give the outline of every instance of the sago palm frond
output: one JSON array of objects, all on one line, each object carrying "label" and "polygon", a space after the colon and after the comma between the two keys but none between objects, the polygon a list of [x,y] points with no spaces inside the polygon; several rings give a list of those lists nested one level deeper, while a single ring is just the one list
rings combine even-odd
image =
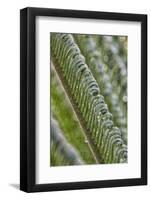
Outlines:
[{"label": "sago palm frond", "polygon": [[[91,35],[81,35],[79,34],[74,36],[82,52],[85,57],[89,67],[93,73],[94,76],[98,83],[102,93],[105,98],[105,99],[110,111],[113,115],[113,120],[115,124],[115,125],[119,127],[122,134],[122,138],[124,139],[125,143],[127,143],[127,120],[124,114],[123,106],[121,103],[120,98],[117,93],[117,84],[116,87],[113,87],[112,82],[113,82],[111,74],[111,71],[113,70],[114,66],[112,66],[112,70],[111,69],[107,64],[105,64],[102,58],[103,57],[102,53],[99,49],[95,40]],[[119,84],[121,88],[122,85]],[[115,68],[117,65],[116,63]],[[104,35],[103,38],[105,37]]]},{"label": "sago palm frond", "polygon": [[81,124],[84,129],[88,139],[90,147],[92,149],[98,163],[123,163],[127,162],[127,147],[122,138],[122,135],[119,128],[115,127],[112,118],[112,114],[109,112],[108,107],[100,90],[99,86],[87,64],[86,63],[85,58],[81,53],[79,48],[71,34],[51,33],[51,57],[55,67],[60,77],[74,108],[77,115]]}]

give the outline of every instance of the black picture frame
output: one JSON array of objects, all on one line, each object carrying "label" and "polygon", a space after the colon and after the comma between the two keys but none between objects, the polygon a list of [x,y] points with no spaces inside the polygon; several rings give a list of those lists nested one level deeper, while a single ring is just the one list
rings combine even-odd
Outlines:
[{"label": "black picture frame", "polygon": [[[38,192],[49,191],[81,189],[97,188],[114,187],[129,186],[138,185],[147,185],[147,15],[139,14],[118,13],[106,12],[100,12],[77,10],[52,9],[44,8],[35,8],[29,7],[20,10],[20,190],[27,192]],[[141,178],[124,179],[116,180],[108,180],[77,182],[64,183],[36,184],[35,180],[36,178],[36,169],[35,156],[36,152],[35,147],[36,143],[35,142],[36,133],[35,126],[36,121],[35,120],[35,103],[36,99],[35,90],[36,87],[35,82],[36,77],[35,74],[36,69],[35,60],[36,55],[35,54],[35,20],[37,16],[45,16],[64,17],[73,18],[96,19],[124,21],[137,22],[141,22]]]}]

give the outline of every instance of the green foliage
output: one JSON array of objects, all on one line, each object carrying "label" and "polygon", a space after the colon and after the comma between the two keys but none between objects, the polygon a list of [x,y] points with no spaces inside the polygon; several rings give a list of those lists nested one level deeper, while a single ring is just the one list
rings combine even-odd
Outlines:
[{"label": "green foliage", "polygon": [[[60,82],[55,70],[54,69],[53,65],[51,65],[51,111],[53,115],[53,119],[54,117],[58,122],[61,129],[68,143],[69,143],[75,148],[76,148],[79,153],[80,156],[86,164],[92,164],[95,162],[91,152],[89,148],[83,133],[83,131],[80,126],[72,107],[66,94]],[[54,151],[51,150],[51,157],[54,157]],[[60,165],[65,165],[65,163],[60,162]]]},{"label": "green foliage", "polygon": [[51,156],[51,165],[54,166],[62,164],[65,165],[79,165],[83,164],[83,162],[80,157],[76,150],[72,147],[72,145],[67,142],[60,128],[59,127],[58,123],[52,117],[51,119],[51,152],[53,156]]},{"label": "green foliage", "polygon": [[[122,67],[120,67],[116,60],[119,62],[119,54],[117,54],[111,45],[112,43],[107,45],[111,48],[109,50],[105,50],[105,48],[100,48],[96,41],[97,41],[101,38],[97,36],[93,37],[91,35],[87,36],[88,35],[74,35],[75,38],[82,52],[85,57],[89,67],[91,70],[101,90],[102,95],[104,96],[110,111],[113,115],[113,120],[115,125],[119,127],[122,134],[122,138],[123,138],[126,144],[127,140],[127,120],[125,116],[126,116],[127,111],[126,102],[123,103],[123,98],[127,95],[125,94],[121,95],[119,94],[123,92],[123,87],[125,91],[127,87],[127,83],[121,80],[127,80],[125,65],[126,64],[122,64]],[[110,41],[112,37],[110,37],[102,36],[101,44],[102,47],[104,43],[106,44],[108,40]],[[125,78],[121,78],[121,74],[120,76],[119,73],[114,73],[117,71],[121,71],[123,66],[123,70],[125,73],[122,72],[122,76]],[[121,79],[120,83],[118,83],[118,78],[116,77],[120,77]],[[114,56],[110,53],[113,52]],[[102,41],[104,38],[105,42]],[[114,38],[118,38],[116,37],[114,36]],[[110,38],[110,40],[108,39],[106,38]],[[113,45],[114,47],[115,49],[115,45]],[[105,59],[107,59],[106,63]],[[111,52],[108,51],[110,50]],[[111,65],[112,62],[112,67]]]},{"label": "green foliage", "polygon": [[[112,77],[111,74],[107,68],[106,64],[103,68],[103,62],[101,58],[98,53],[97,47],[94,41],[91,45],[92,38],[87,42],[83,41],[83,37],[79,39],[77,36],[76,40],[78,41],[79,47],[76,43],[73,36],[70,34],[51,33],[51,58],[56,69],[64,84],[64,86],[73,105],[75,111],[81,124],[85,129],[85,133],[89,142],[89,146],[92,151],[94,157],[96,158],[97,162],[110,163],[123,163],[127,162],[127,151],[126,138],[124,134],[122,134],[120,129],[113,124],[118,123],[119,119],[115,120],[120,116],[120,113],[118,117],[119,108],[115,113],[114,105],[121,107],[116,100],[116,104],[114,104],[116,98],[112,98],[118,94],[112,89],[111,81]],[[64,122],[67,118],[67,123],[71,123],[68,117],[63,119]],[[113,114],[109,113],[108,104]],[[113,122],[112,115],[116,115]],[[99,79],[97,75],[99,71],[100,72]],[[83,145],[79,147],[83,149]],[[82,49],[82,56],[80,48]],[[72,133],[69,137],[72,137]],[[87,66],[86,61],[88,64]]]}]

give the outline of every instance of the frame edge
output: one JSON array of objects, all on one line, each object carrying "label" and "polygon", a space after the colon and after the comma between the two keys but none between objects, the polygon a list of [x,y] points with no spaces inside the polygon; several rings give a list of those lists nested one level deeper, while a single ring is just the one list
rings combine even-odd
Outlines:
[{"label": "frame edge", "polygon": [[20,190],[27,191],[27,147],[27,8],[20,10]]},{"label": "frame edge", "polygon": [[[35,136],[35,132],[33,132],[35,124],[31,126],[30,120],[34,114],[30,109],[32,107],[29,102],[33,104],[35,97],[33,98],[29,97],[35,86],[35,84],[31,89],[31,83],[36,80],[31,81],[31,77],[33,76],[33,70],[37,70],[34,68],[30,68],[34,58],[33,57],[31,62],[31,57],[30,53],[32,52],[32,57],[36,51],[33,46],[34,40],[29,46],[29,42],[33,39],[33,32],[31,33],[30,25],[34,26],[33,21],[34,17],[43,14],[47,11],[46,13],[51,10],[55,17],[58,10],[58,14],[68,16],[66,15],[71,15],[71,10],[54,9],[36,8],[28,7],[20,10],[20,190],[27,192],[38,192],[62,190],[84,189],[97,188],[127,186],[143,185],[147,185],[147,126],[145,129],[145,125],[147,125],[147,116],[145,115],[145,111],[147,115],[147,79],[145,79],[147,76],[147,15],[143,15],[135,16],[138,14],[129,14],[123,13],[124,18],[128,15],[132,17],[131,21],[140,21],[142,30],[141,31],[141,38],[142,42],[141,53],[142,53],[141,58],[141,67],[143,75],[140,77],[143,77],[142,81],[141,86],[144,92],[141,94],[142,102],[142,113],[144,113],[144,118],[141,118],[143,126],[143,133],[146,129],[145,135],[141,136],[141,148],[142,146],[141,157],[143,158],[141,161],[141,178],[139,179],[132,180],[128,183],[118,180],[119,184],[114,180],[107,184],[106,182],[98,183],[95,181],[91,181],[91,183],[77,183],[48,184],[35,184],[35,172],[33,175],[32,173],[35,168],[35,159],[33,160],[35,151],[34,153],[33,151],[31,156],[30,154],[33,149],[32,144],[36,142],[33,140]],[[88,12],[92,12],[91,13],[88,18],[95,13],[101,13],[103,12],[88,11],[84,11],[84,17]],[[80,12],[82,16],[82,10],[78,11],[74,10],[73,9],[74,13]],[[111,14],[114,14],[116,18],[118,16],[111,12],[108,17],[110,18]],[[67,11],[67,14],[63,14],[63,11]],[[106,11],[104,15],[105,16],[109,14]],[[28,19],[32,16],[32,22]],[[115,13],[120,15],[121,13]],[[31,129],[33,130],[29,129],[29,125]],[[92,188],[92,183],[94,183]],[[32,50],[29,48],[32,47]],[[32,75],[29,73],[32,72]],[[30,81],[30,84],[27,82]],[[146,153],[146,156],[143,155]],[[145,90],[143,89],[145,86]],[[30,134],[34,134],[31,136]],[[82,17],[80,18],[86,18]]]}]

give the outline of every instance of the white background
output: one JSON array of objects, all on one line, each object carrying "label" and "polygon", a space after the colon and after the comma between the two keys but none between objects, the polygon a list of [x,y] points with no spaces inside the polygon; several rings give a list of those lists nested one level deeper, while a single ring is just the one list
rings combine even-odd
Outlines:
[{"label": "white background", "polygon": [[[46,183],[69,182],[81,181],[100,180],[109,180],[127,178],[140,178],[140,102],[140,88],[141,58],[140,54],[141,50],[141,30],[140,23],[132,22],[128,22],[102,21],[79,19],[67,19],[48,17],[38,17],[36,20],[36,54],[37,84],[36,99],[38,100],[36,106],[36,167],[36,183]],[[59,167],[49,167],[50,139],[50,94],[47,92],[51,90],[49,85],[50,81],[50,32],[66,32],[91,34],[126,35],[128,36],[128,133],[130,133],[128,136],[128,164],[96,165]]]},{"label": "white background", "polygon": [[[0,12],[0,20],[1,24],[0,35],[0,136],[1,134],[0,143],[0,198],[3,199],[31,200],[66,199],[90,199],[95,198],[108,200],[109,199],[120,199],[124,200],[136,198],[141,199],[151,199],[151,189],[150,185],[151,181],[151,173],[148,169],[149,177],[149,186],[130,187],[88,190],[55,192],[27,194],[18,190],[19,178],[19,9],[28,6],[59,8],[78,9],[106,11],[121,12],[144,13],[148,14],[148,30],[149,28],[148,35],[151,35],[150,16],[151,5],[150,0],[135,1],[129,0],[123,1],[119,0],[111,1],[107,0],[103,1],[99,0],[85,1],[79,0],[73,1],[57,0],[53,1],[47,0],[39,1],[27,0],[25,1],[20,0],[12,1],[11,0],[1,1]],[[149,165],[150,170],[151,164],[150,154],[151,148],[151,142],[149,142],[149,155],[148,157]],[[150,45],[148,45],[148,56],[151,52]],[[149,66],[151,63],[150,55],[149,55],[148,64]],[[150,36],[148,39],[148,44],[151,44]],[[151,141],[150,135],[148,133],[148,141]],[[150,122],[151,114],[149,114],[148,122]],[[151,85],[151,79],[149,79],[149,88]],[[149,92],[149,101],[151,101],[151,95]],[[150,74],[150,69],[148,69],[148,74]],[[149,133],[151,127],[149,127]]]}]

